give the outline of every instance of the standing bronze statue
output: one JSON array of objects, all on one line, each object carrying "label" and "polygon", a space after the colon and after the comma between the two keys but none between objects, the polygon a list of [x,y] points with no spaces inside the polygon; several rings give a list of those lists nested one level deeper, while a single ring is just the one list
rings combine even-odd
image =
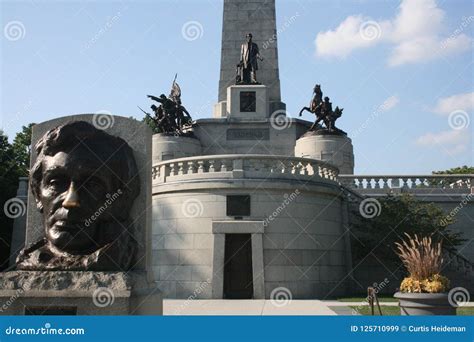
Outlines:
[{"label": "standing bronze statue", "polygon": [[241,45],[240,61],[237,67],[236,84],[258,84],[257,79],[256,72],[258,69],[258,59],[263,62],[263,59],[260,55],[258,45],[252,41],[253,36],[250,32],[246,36],[246,42]]},{"label": "standing bronze statue", "polygon": [[323,102],[323,93],[319,84],[316,84],[313,90],[313,97],[310,103],[310,107],[303,107],[300,112],[298,116],[302,116],[303,112],[306,111],[315,114],[316,118],[314,124],[310,127],[309,131],[314,131],[318,129],[322,129],[319,122],[323,122],[325,126],[325,130],[331,132],[343,132],[335,126],[335,122],[342,114],[343,108],[335,107],[337,108],[333,111],[331,103],[329,97],[325,96]]}]

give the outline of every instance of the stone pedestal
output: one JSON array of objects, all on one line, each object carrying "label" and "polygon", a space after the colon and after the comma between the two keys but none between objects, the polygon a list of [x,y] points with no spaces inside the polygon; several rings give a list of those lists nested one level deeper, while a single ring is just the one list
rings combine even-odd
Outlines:
[{"label": "stone pedestal", "polygon": [[154,134],[152,140],[152,162],[155,164],[165,160],[202,155],[202,149],[200,141],[195,137],[178,136],[161,134]]},{"label": "stone pedestal", "polygon": [[338,167],[340,174],[354,174],[354,156],[352,143],[350,138],[343,134],[313,134],[307,133],[296,141],[295,150],[295,156],[300,157],[311,158],[328,162]]},{"label": "stone pedestal", "polygon": [[146,272],[103,272],[59,271],[13,271],[0,274],[0,315],[46,315],[50,314],[63,315],[162,315],[162,296],[154,282],[148,282]]},{"label": "stone pedestal", "polygon": [[269,117],[269,103],[267,89],[266,85],[232,85],[227,88],[227,101],[222,101],[215,105],[214,110],[214,117],[226,117],[232,120],[261,120]]}]

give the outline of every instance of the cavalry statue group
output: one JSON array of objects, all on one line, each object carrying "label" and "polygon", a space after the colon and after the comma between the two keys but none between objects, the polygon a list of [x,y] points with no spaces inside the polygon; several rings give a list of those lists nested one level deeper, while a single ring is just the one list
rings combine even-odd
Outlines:
[{"label": "cavalry statue group", "polygon": [[314,88],[313,93],[314,94],[309,107],[303,107],[299,114],[300,117],[305,110],[316,115],[316,119],[312,126],[310,127],[310,131],[320,128],[319,124],[321,121],[325,125],[327,130],[332,131],[341,131],[335,127],[335,122],[342,114],[343,108],[336,107],[334,111],[332,108],[332,104],[329,100],[329,97],[324,97],[323,101],[323,93],[319,84],[316,84]]},{"label": "cavalry statue group", "polygon": [[[141,109],[154,123],[158,132],[170,134],[182,134],[185,129],[192,126],[192,119],[189,113],[181,102],[181,90],[179,86],[176,82],[176,75],[169,96],[162,94],[158,97],[151,95],[146,95],[151,99],[159,103],[157,107],[154,103],[151,107],[154,114],[153,116]],[[309,107],[303,107],[299,113],[300,117],[305,110],[316,115],[315,121],[309,130],[312,131],[323,130],[337,133],[342,131],[335,126],[335,122],[342,114],[344,108],[337,107],[333,110],[329,97],[323,97],[323,93],[319,84],[316,84],[313,90],[313,96],[311,101]],[[256,73],[258,66],[257,60],[263,61],[259,51],[258,45],[252,41],[252,33],[246,34],[246,41],[241,46],[240,62],[237,65],[235,84],[258,84]],[[321,127],[321,122],[325,127]]]}]

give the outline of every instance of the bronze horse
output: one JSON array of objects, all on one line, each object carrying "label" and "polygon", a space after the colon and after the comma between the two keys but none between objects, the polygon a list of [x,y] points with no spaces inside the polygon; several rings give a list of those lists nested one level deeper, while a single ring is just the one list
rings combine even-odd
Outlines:
[{"label": "bronze horse", "polygon": [[314,88],[313,93],[314,94],[309,107],[303,107],[299,114],[300,117],[305,110],[316,115],[316,120],[310,128],[312,131],[322,120],[329,131],[338,130],[335,126],[335,122],[342,114],[343,109],[336,107],[335,111],[332,110],[332,104],[329,100],[329,97],[325,97],[323,102],[323,93],[319,84],[316,84]]}]

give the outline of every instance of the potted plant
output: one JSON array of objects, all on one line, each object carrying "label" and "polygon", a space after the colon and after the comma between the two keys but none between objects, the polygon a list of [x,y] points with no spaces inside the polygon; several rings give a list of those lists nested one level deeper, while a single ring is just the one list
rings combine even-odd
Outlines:
[{"label": "potted plant", "polygon": [[427,237],[419,238],[415,233],[414,238],[405,233],[408,239],[399,243],[395,243],[397,247],[397,253],[410,275],[401,281],[400,291],[393,296],[399,300],[401,315],[456,315],[456,308],[449,304],[447,291],[449,288],[449,280],[440,274],[441,268],[443,263],[441,242],[434,243],[431,237]]}]

